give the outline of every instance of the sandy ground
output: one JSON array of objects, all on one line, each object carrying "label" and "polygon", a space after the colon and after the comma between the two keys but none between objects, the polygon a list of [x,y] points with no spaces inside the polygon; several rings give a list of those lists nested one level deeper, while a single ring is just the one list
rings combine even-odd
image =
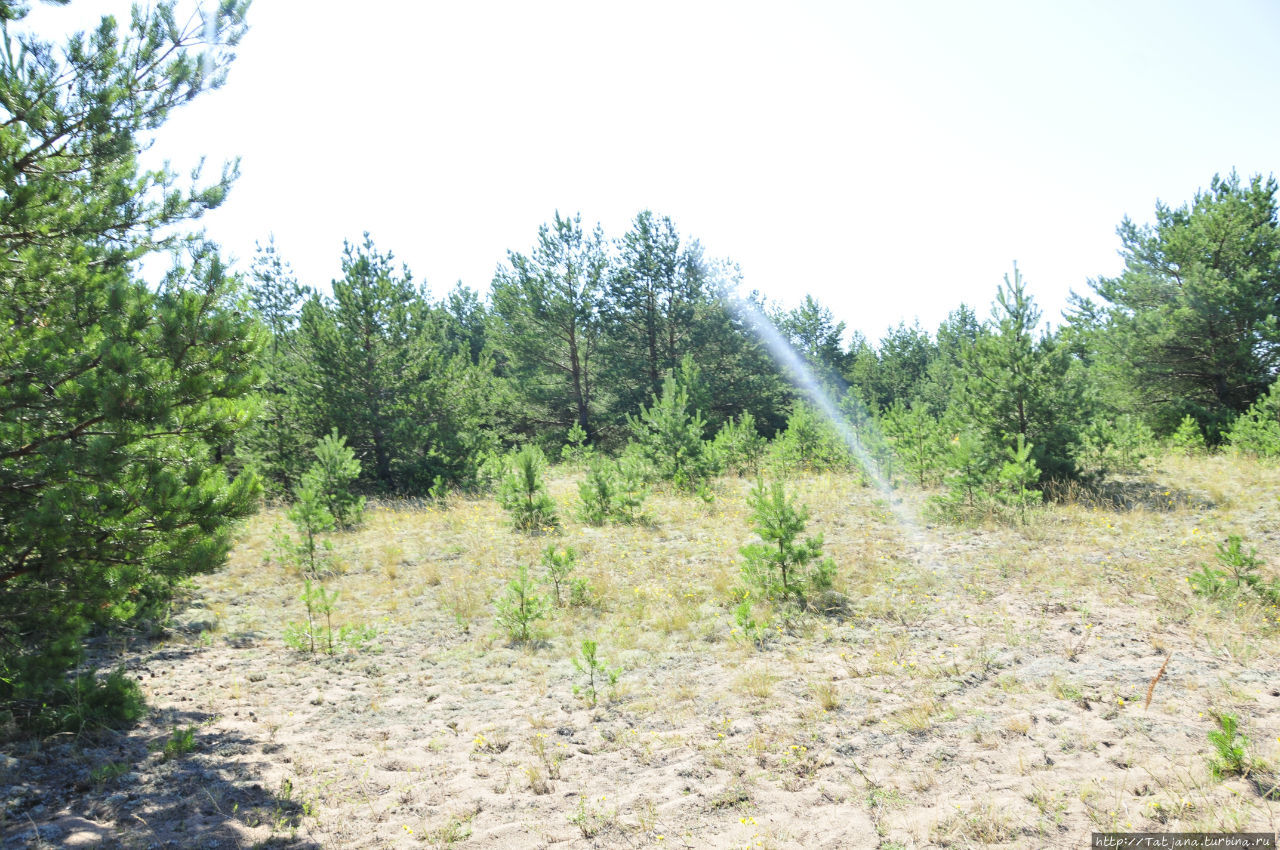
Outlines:
[{"label": "sandy ground", "polygon": [[[11,740],[0,752],[3,846],[641,848],[1083,847],[1092,831],[1278,831],[1280,800],[1265,797],[1280,759],[1280,613],[1245,596],[1222,603],[1193,596],[1185,579],[1229,532],[1242,534],[1275,573],[1280,560],[1280,473],[1228,458],[1170,462],[1104,495],[1038,511],[1027,525],[903,526],[921,508],[916,495],[893,505],[849,478],[819,474],[795,483],[836,563],[848,610],[776,617],[760,642],[744,639],[731,613],[742,544],[750,541],[743,481],[727,480],[713,505],[666,494],[650,498],[654,526],[590,528],[572,520],[573,476],[552,483],[566,525],[558,536],[531,538],[511,532],[493,502],[457,500],[447,508],[399,505],[374,507],[363,530],[336,536],[329,586],[341,592],[334,616],[377,628],[375,646],[311,656],[284,646],[284,624],[302,618],[298,571],[273,556],[272,538],[284,515],[270,510],[248,525],[227,569],[200,582],[166,640],[97,647],[141,681],[153,711],[139,728],[115,736]],[[553,609],[539,640],[513,645],[494,623],[494,604],[521,563],[540,575],[539,553],[547,544],[575,546],[593,604]],[[1253,769],[1247,777],[1213,778],[1207,736],[1222,711],[1239,716]],[[573,660],[584,637],[598,640],[600,657],[622,673],[590,706]],[[175,729],[192,731],[190,752],[163,752]],[[1148,685],[1169,658],[1147,707]]]}]

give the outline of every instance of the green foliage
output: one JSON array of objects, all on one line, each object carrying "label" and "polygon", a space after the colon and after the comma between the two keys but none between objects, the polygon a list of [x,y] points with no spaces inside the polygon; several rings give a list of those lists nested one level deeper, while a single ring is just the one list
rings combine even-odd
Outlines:
[{"label": "green foliage", "polygon": [[1169,448],[1172,452],[1186,456],[1202,454],[1206,451],[1206,443],[1203,431],[1193,417],[1188,414],[1184,416],[1177,428],[1169,438],[1168,443]]},{"label": "green foliage", "polygon": [[1071,369],[1070,351],[1051,334],[1038,334],[1040,312],[1015,266],[1012,280],[1007,275],[998,289],[991,320],[963,355],[965,383],[958,391],[958,408],[963,415],[963,426],[980,434],[989,446],[1003,445],[1021,435],[1033,449],[1032,458],[1044,475],[1052,479],[1068,478],[1077,474],[1074,459],[1079,438],[1079,420],[1085,409],[1082,387]]},{"label": "green foliage", "polygon": [[287,647],[313,655],[318,647],[331,657],[343,646],[358,650],[376,638],[376,629],[367,625],[353,624],[344,625],[335,630],[331,619],[339,596],[338,590],[329,591],[318,581],[307,578],[304,583],[304,588],[300,598],[306,607],[307,623],[290,622],[285,628],[284,639]]},{"label": "green foliage", "polygon": [[590,436],[594,435],[596,361],[601,338],[600,305],[608,264],[603,235],[598,227],[590,232],[584,230],[580,216],[565,218],[557,212],[552,223],[540,226],[536,244],[528,254],[509,253],[507,266],[499,269],[492,284],[492,305],[496,321],[490,326],[503,369],[512,376],[524,410],[536,421],[555,423],[557,430],[575,422]]},{"label": "green foliage", "polygon": [[[641,407],[647,399],[662,392],[663,376],[678,369],[684,356],[705,343],[705,311],[715,300],[707,285],[710,272],[696,241],[683,241],[672,220],[645,209],[636,216],[629,230],[616,243],[617,250],[610,268],[602,302],[602,371],[610,391],[609,416],[612,423],[624,421],[626,415]],[[690,400],[694,408],[707,412],[707,399],[694,390]]]},{"label": "green foliage", "polygon": [[78,734],[91,733],[105,729],[119,729],[131,726],[143,717],[146,710],[145,697],[137,683],[126,677],[121,667],[101,680],[92,674],[84,674],[73,677],[47,692],[44,699],[30,709],[14,713],[20,726],[43,735],[67,732]]},{"label": "green foliage", "polygon": [[589,607],[593,604],[592,592],[589,580],[584,577],[571,577],[569,583],[569,605],[576,608]]},{"label": "green foliage", "polygon": [[880,417],[880,429],[891,445],[903,469],[911,475],[919,486],[923,487],[939,482],[943,478],[948,451],[947,446],[947,429],[928,409],[922,402],[910,407],[896,400]]},{"label": "green foliage", "polygon": [[527,567],[522,566],[516,578],[509,582],[504,596],[496,602],[497,611],[496,622],[506,633],[511,643],[525,643],[537,637],[537,624],[548,617],[549,610],[546,598],[537,592],[536,585],[529,576]]},{"label": "green foliage", "polygon": [[803,402],[796,402],[787,421],[786,430],[773,441],[770,452],[770,459],[774,465],[784,470],[811,471],[846,468],[851,464],[852,460],[850,453],[833,426],[810,405]]},{"label": "green foliage", "polygon": [[1274,178],[1253,177],[1246,184],[1234,172],[1224,179],[1215,175],[1207,191],[1197,192],[1192,202],[1176,208],[1157,202],[1154,224],[1139,226],[1126,217],[1119,227],[1125,267],[1120,276],[1091,282],[1100,304],[1080,300],[1081,313],[1097,317],[1098,330],[1093,346],[1106,382],[1105,395],[1148,417],[1158,432],[1169,433],[1186,414],[1204,425],[1212,442],[1267,389],[1280,367],[1280,331],[1275,310],[1280,292],[1280,234]]},{"label": "green foliage", "polygon": [[992,500],[987,471],[990,465],[985,445],[980,437],[971,431],[958,432],[947,444],[944,462],[947,471],[944,478],[945,493],[931,498],[930,505],[942,518],[951,520],[971,519],[986,511],[990,507]]},{"label": "green foliage", "polygon": [[[0,89],[4,115],[0,135],[0,489],[0,702],[46,695],[82,657],[82,639],[94,627],[109,629],[165,607],[177,581],[220,566],[230,545],[230,526],[255,509],[260,483],[251,473],[230,481],[219,453],[251,419],[264,331],[246,309],[214,246],[183,228],[222,201],[236,174],[228,167],[211,183],[186,186],[169,168],[141,169],[137,157],[174,109],[221,83],[243,29],[246,3],[235,0],[181,24],[167,2],[140,11],[124,29],[110,20],[61,49],[6,26],[26,16],[25,4],[5,3]],[[141,261],[161,247],[172,249],[172,268],[156,286],[134,277]]]},{"label": "green foliage", "polygon": [[195,736],[195,727],[188,727],[182,728],[174,727],[170,735],[155,748],[162,754],[165,761],[176,759],[195,751],[196,747]]},{"label": "green foliage", "polygon": [[671,482],[679,489],[695,492],[704,487],[716,471],[716,460],[709,444],[703,437],[705,425],[701,412],[691,408],[689,388],[672,374],[664,381],[661,395],[653,398],[650,406],[642,409],[638,417],[627,417],[636,449],[649,465],[658,479]]},{"label": "green foliage", "polygon": [[842,340],[846,327],[844,322],[837,321],[831,311],[816,300],[812,295],[807,294],[798,307],[776,317],[775,324],[791,346],[803,356],[819,381],[827,386],[834,386],[847,365],[847,357]]},{"label": "green foliage", "polygon": [[938,355],[938,347],[917,322],[910,327],[901,322],[897,327],[889,329],[875,350],[861,340],[862,345],[852,350],[847,375],[849,381],[873,410],[885,409],[897,402],[910,404],[917,400],[931,365]]},{"label": "green foliage", "polygon": [[1155,443],[1155,436],[1151,429],[1138,417],[1128,414],[1096,418],[1082,431],[1080,445],[1077,455],[1078,466],[1084,471],[1100,476],[1114,473],[1131,474],[1141,471],[1142,463]]},{"label": "green foliage", "polygon": [[592,461],[585,479],[578,484],[581,503],[578,517],[588,525],[599,526],[607,522],[630,524],[645,522],[647,518],[641,510],[647,493],[639,463],[632,458],[624,457],[620,462],[613,462],[603,458],[598,458]]},{"label": "green foliage", "polygon": [[1252,548],[1246,553],[1243,548],[1242,537],[1238,535],[1230,535],[1225,543],[1217,544],[1215,557],[1229,572],[1237,587],[1246,585],[1255,586],[1261,581],[1256,569],[1264,563],[1257,555],[1257,548]]},{"label": "green foliage", "polygon": [[1004,447],[1005,458],[999,470],[998,479],[1000,484],[999,497],[1003,503],[1013,507],[1023,525],[1027,523],[1027,512],[1030,507],[1041,503],[1042,495],[1040,491],[1032,489],[1040,478],[1040,473],[1032,453],[1032,447],[1020,433],[1011,444]]},{"label": "green foliage", "polygon": [[753,488],[749,499],[752,527],[762,542],[745,545],[741,550],[744,559],[742,573],[747,585],[759,591],[765,598],[783,601],[790,600],[804,606],[808,591],[819,591],[829,588],[834,577],[835,565],[831,558],[821,559],[823,540],[820,534],[798,542],[797,537],[805,528],[808,510],[787,496],[783,482],[775,480],[767,489],[761,479]]},{"label": "green foliage", "polygon": [[425,495],[438,479],[467,483],[474,476],[483,454],[494,447],[499,432],[494,425],[506,386],[495,377],[494,364],[483,356],[474,363],[470,354],[447,341],[445,316],[429,302],[427,289],[414,283],[410,270],[396,263],[393,253],[380,251],[367,233],[361,244],[344,244],[341,279],[333,281],[332,297],[313,296],[303,305],[296,335],[301,365],[295,391],[313,433],[341,432],[357,456],[365,459],[360,468],[363,488],[386,493]]},{"label": "green foliage", "polygon": [[1252,761],[1248,754],[1250,740],[1239,731],[1239,719],[1235,714],[1223,713],[1215,717],[1218,728],[1210,731],[1207,735],[1209,742],[1214,749],[1214,755],[1209,762],[1210,773],[1219,780],[1235,776],[1244,776],[1250,771]]},{"label": "green foliage", "polygon": [[1217,545],[1215,556],[1221,568],[1203,564],[1200,571],[1188,577],[1194,593],[1210,598],[1217,599],[1236,596],[1243,591],[1250,591],[1257,594],[1267,604],[1280,605],[1280,578],[1274,578],[1267,582],[1257,569],[1265,563],[1258,558],[1256,549],[1244,550],[1242,536],[1230,535],[1226,542]]},{"label": "green foliage", "polygon": [[261,356],[264,378],[259,394],[260,413],[239,436],[235,444],[235,461],[261,475],[268,497],[286,496],[300,480],[304,458],[297,448],[310,440],[296,387],[301,373],[301,363],[296,341],[297,309],[310,292],[298,283],[291,267],[280,255],[272,237],[265,246],[258,242],[247,280],[247,294],[250,306],[269,333],[269,341]]},{"label": "green foliage", "polygon": [[295,489],[295,501],[287,514],[299,532],[300,538],[296,543],[285,535],[281,543],[285,556],[298,559],[304,571],[315,577],[320,574],[325,555],[330,549],[330,543],[319,536],[335,529],[335,522],[315,481],[305,481]]},{"label": "green foliage", "polygon": [[1235,451],[1257,457],[1280,457],[1280,380],[1271,385],[1269,391],[1237,418],[1226,434],[1226,439]]},{"label": "green foliage", "polygon": [[588,444],[588,435],[578,422],[574,421],[570,427],[566,436],[566,441],[561,451],[562,462],[574,466],[579,466],[590,461],[594,455],[593,447]]},{"label": "green foliage", "polygon": [[1025,525],[1030,508],[1042,502],[1043,494],[1035,488],[1041,476],[1032,447],[1021,434],[1012,436],[1001,446],[991,446],[979,434],[966,430],[958,432],[946,445],[943,462],[946,469],[944,480],[945,492],[929,498],[929,506],[934,516],[946,521],[966,521],[1011,515]]},{"label": "green foliage", "polygon": [[562,603],[561,591],[568,588],[570,576],[576,564],[577,556],[576,550],[570,547],[560,551],[552,544],[543,552],[543,564],[546,570],[546,581],[552,585],[554,604],[558,608]]},{"label": "green foliage", "polygon": [[734,633],[760,649],[764,649],[772,629],[770,617],[762,616],[757,620],[754,606],[748,591],[742,600],[734,609],[734,618],[737,631]]},{"label": "green foliage", "polygon": [[749,474],[755,475],[759,473],[761,459],[767,447],[767,441],[758,432],[755,419],[750,412],[744,412],[737,417],[726,420],[717,432],[712,442],[711,448],[717,467],[732,472],[740,477]]},{"label": "green foliage", "polygon": [[110,783],[130,772],[132,766],[127,762],[109,762],[96,766],[90,770],[90,780],[96,786],[102,786]]},{"label": "green foliage", "polygon": [[542,450],[535,445],[529,444],[510,458],[509,471],[501,483],[498,496],[500,504],[511,514],[513,524],[517,529],[529,533],[553,530],[560,525],[554,502],[546,491],[544,475],[547,464]]},{"label": "green foliage", "polygon": [[572,658],[575,670],[588,677],[586,684],[581,687],[574,685],[573,690],[575,696],[581,696],[588,705],[594,708],[597,704],[599,687],[606,686],[611,690],[615,688],[622,671],[621,667],[608,667],[603,660],[598,657],[596,641],[584,639],[581,646],[581,656]]},{"label": "green foliage", "polygon": [[360,475],[361,463],[355,457],[354,452],[336,430],[319,440],[314,450],[316,460],[302,479],[303,486],[313,488],[323,502],[337,528],[348,529],[358,526],[363,520],[364,498],[352,492],[351,486]]}]

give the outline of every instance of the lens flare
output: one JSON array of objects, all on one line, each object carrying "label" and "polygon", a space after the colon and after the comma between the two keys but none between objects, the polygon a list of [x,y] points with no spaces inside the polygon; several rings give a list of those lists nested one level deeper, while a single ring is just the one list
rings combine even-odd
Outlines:
[{"label": "lens flare", "polygon": [[[796,387],[803,392],[834,428],[885,500],[899,524],[916,545],[922,547],[928,543],[920,519],[905,501],[894,494],[892,485],[877,461],[867,449],[858,433],[806,361],[791,345],[773,323],[756,305],[745,299],[736,298],[728,302],[730,309],[738,314],[764,344],[771,354],[790,376]],[[857,418],[866,423],[865,429],[876,429],[874,421],[856,398],[850,397],[846,403],[855,405]]]}]

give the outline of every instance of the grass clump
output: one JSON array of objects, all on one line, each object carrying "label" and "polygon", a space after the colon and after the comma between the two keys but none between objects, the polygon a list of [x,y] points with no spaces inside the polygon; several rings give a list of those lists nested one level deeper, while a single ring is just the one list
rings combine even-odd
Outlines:
[{"label": "grass clump", "polygon": [[169,736],[161,743],[154,746],[155,751],[161,752],[165,761],[180,758],[194,751],[197,746],[195,739],[195,726],[183,728],[174,727]]}]

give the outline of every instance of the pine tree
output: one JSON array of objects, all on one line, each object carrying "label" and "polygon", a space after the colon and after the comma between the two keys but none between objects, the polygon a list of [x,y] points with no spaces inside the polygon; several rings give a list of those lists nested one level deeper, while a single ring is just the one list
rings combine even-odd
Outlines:
[{"label": "pine tree", "polygon": [[[661,395],[654,397],[650,406],[642,409],[639,415],[628,419],[634,442],[639,452],[651,466],[657,478],[672,482],[678,488],[691,491],[700,489],[716,471],[716,461],[710,445],[704,438],[705,422],[700,411],[690,404],[690,387],[675,375],[668,375],[663,384]],[[684,379],[697,374],[689,360]]]},{"label": "pine tree", "polygon": [[1280,294],[1280,220],[1276,179],[1256,176],[1244,184],[1234,172],[1225,179],[1215,175],[1207,191],[1197,193],[1193,201],[1175,209],[1158,202],[1154,224],[1141,227],[1126,217],[1118,229],[1126,267],[1120,276],[1091,282],[1100,304],[1077,298],[1081,312],[1098,316],[1102,326],[1096,340],[1107,377],[1127,398],[1131,412],[1144,413],[1159,433],[1171,433],[1185,414],[1195,417],[1215,444],[1233,419],[1265,393],[1280,368],[1280,322],[1276,321]]},{"label": "pine tree", "polygon": [[803,605],[810,590],[820,591],[830,588],[835,572],[834,562],[829,558],[822,559],[823,538],[821,533],[797,542],[797,538],[805,529],[809,513],[805,506],[796,504],[794,497],[788,497],[781,481],[774,481],[767,489],[760,479],[751,491],[749,502],[752,511],[751,522],[761,542],[748,544],[741,549],[744,559],[742,570],[744,578],[766,596],[781,601],[794,601]]},{"label": "pine tree", "polygon": [[314,490],[332,517],[336,528],[349,529],[360,525],[363,520],[365,499],[352,492],[351,486],[359,477],[361,464],[355,457],[354,451],[346,445],[345,440],[335,430],[318,442],[314,450],[315,461],[303,477],[303,483]]},{"label": "pine tree", "polygon": [[617,242],[618,256],[607,283],[602,304],[602,317],[606,331],[604,347],[617,410],[634,411],[645,399],[660,392],[664,373],[676,368],[689,349],[695,333],[698,306],[704,299],[706,271],[698,242],[684,243],[671,220],[646,210],[636,216],[629,231]]},{"label": "pine tree", "polygon": [[475,473],[483,453],[495,445],[495,398],[501,390],[486,357],[473,364],[468,352],[452,351],[443,336],[440,319],[423,288],[416,286],[408,269],[396,266],[393,254],[380,252],[367,233],[361,245],[346,244],[342,262],[343,278],[333,282],[333,298],[313,296],[303,307],[298,333],[305,379],[297,384],[311,429],[321,434],[336,428],[362,460],[362,486],[383,493],[426,494],[439,478],[448,481],[469,480]]},{"label": "pine tree", "polygon": [[1041,472],[1051,478],[1071,477],[1076,473],[1074,455],[1079,439],[1079,421],[1084,405],[1078,384],[1072,379],[1070,356],[1051,334],[1039,332],[1040,312],[1015,265],[1012,281],[1006,274],[1003,286],[998,287],[991,320],[964,356],[966,380],[960,402],[968,426],[985,437],[992,457],[997,449],[1020,436],[1033,447],[1032,457]]},{"label": "pine tree", "polygon": [[[256,361],[264,338],[212,245],[180,227],[221,202],[235,174],[227,168],[214,183],[181,191],[172,172],[141,170],[136,160],[148,133],[159,128],[174,108],[221,84],[243,27],[244,2],[221,2],[211,19],[177,23],[171,2],[137,15],[125,34],[109,16],[90,34],[72,37],[62,52],[32,36],[11,36],[7,25],[25,15],[24,5],[2,0],[0,9],[0,286],[0,665],[0,701],[40,695],[81,657],[81,640],[92,625],[114,626],[143,614],[162,613],[176,581],[220,566],[230,544],[230,523],[254,510],[260,486],[251,474],[229,481],[220,454],[253,413],[245,399],[261,377]],[[175,250],[175,265],[158,287],[134,278],[137,261],[163,245]]]},{"label": "pine tree", "polygon": [[500,269],[493,282],[492,299],[495,321],[492,328],[506,374],[513,377],[536,425],[562,430],[575,422],[594,439],[596,357],[600,342],[600,301],[608,265],[603,236],[598,227],[589,233],[583,229],[580,217],[564,218],[557,212],[551,225],[540,226],[536,247],[527,255],[510,252],[508,266]]},{"label": "pine tree", "polygon": [[262,477],[269,496],[285,496],[300,479],[304,457],[297,447],[309,441],[305,429],[300,401],[296,388],[301,373],[296,333],[299,306],[309,293],[297,280],[290,265],[280,254],[271,236],[265,245],[258,242],[249,275],[248,301],[271,335],[262,356],[264,379],[259,395],[261,410],[252,425],[243,432],[235,448],[239,465],[250,467]]},{"label": "pine tree", "polygon": [[844,322],[838,322],[828,308],[820,304],[812,295],[807,294],[799,306],[778,316],[776,322],[777,327],[796,351],[804,357],[820,382],[829,387],[835,387],[842,382],[842,376],[849,364],[842,340],[846,326]]}]

